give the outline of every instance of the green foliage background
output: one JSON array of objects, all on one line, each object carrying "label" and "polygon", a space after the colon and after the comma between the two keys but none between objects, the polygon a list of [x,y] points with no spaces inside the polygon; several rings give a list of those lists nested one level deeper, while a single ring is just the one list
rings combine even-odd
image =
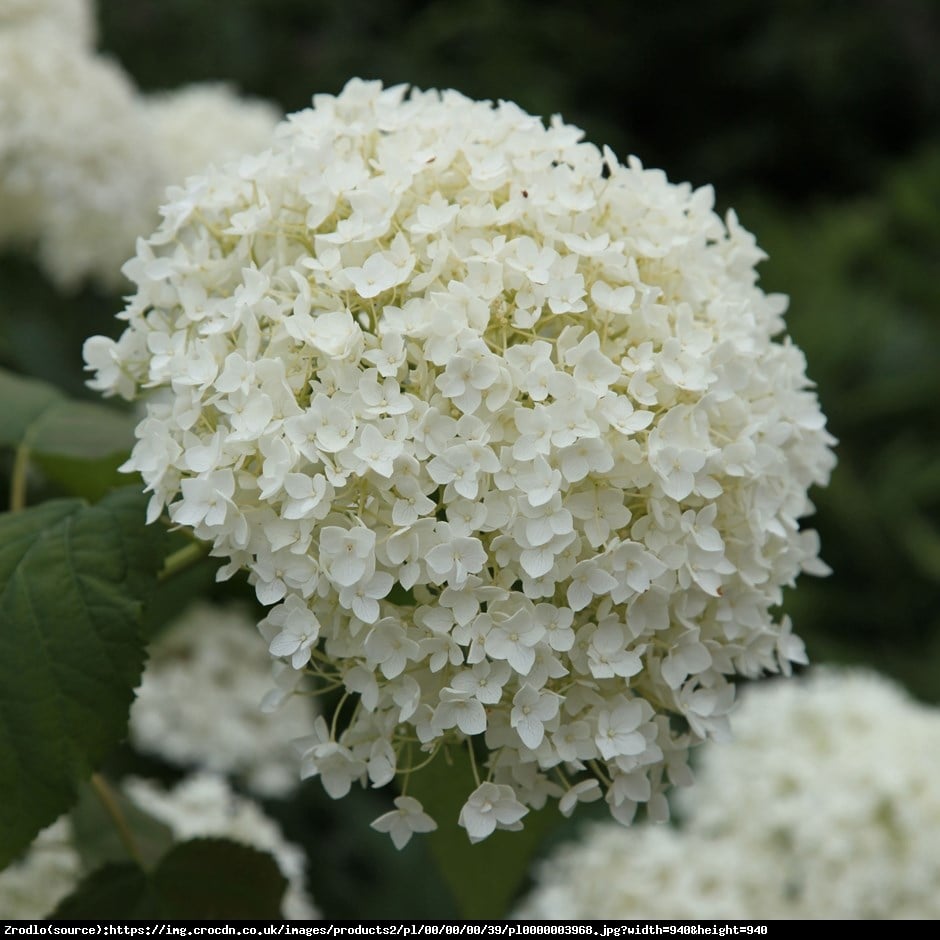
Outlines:
[{"label": "green foliage background", "polygon": [[[790,293],[789,331],[806,354],[832,431],[839,439],[839,465],[829,489],[816,496],[824,557],[835,571],[827,580],[804,579],[787,604],[814,661],[867,663],[896,676],[924,700],[940,702],[940,172],[940,6],[930,0],[863,0],[641,4],[600,0],[586,7],[556,0],[390,0],[381,4],[357,0],[98,0],[102,44],[146,91],[218,78],[290,110],[305,106],[313,92],[336,92],[351,75],[430,87],[452,86],[474,97],[508,98],[543,116],[556,112],[585,128],[589,139],[665,169],[671,179],[715,184],[719,207],[733,207],[770,256],[761,271],[765,289]],[[312,895],[328,916],[450,916],[456,909],[425,844],[416,839],[401,856],[366,824],[386,806],[387,796],[369,791],[334,804],[313,784],[298,799],[268,807],[310,854]],[[87,290],[72,298],[59,297],[26,258],[0,257],[0,366],[49,381],[68,394],[91,397],[82,385],[80,342],[95,331],[117,336],[120,299]],[[158,595],[149,615],[151,630],[183,603],[187,594],[211,589],[211,565]],[[110,759],[113,770],[141,769],[139,757],[120,751]],[[67,495],[48,471],[39,496]],[[3,452],[0,473],[8,482],[12,456]],[[482,861],[468,846],[467,865]]]}]

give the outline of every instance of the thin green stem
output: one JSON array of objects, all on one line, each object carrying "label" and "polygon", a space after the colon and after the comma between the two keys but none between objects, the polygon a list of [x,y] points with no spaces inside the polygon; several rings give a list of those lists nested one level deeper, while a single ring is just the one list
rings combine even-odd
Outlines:
[{"label": "thin green stem", "polygon": [[612,785],[612,781],[604,772],[596,760],[590,760],[588,763],[589,768],[593,771],[598,779],[608,788]]},{"label": "thin green stem", "polygon": [[[426,759],[416,765],[410,766],[396,772],[405,776],[404,779],[401,792],[404,795],[408,779],[411,774],[429,765],[437,756],[440,748],[435,748]],[[410,760],[411,749],[409,745],[409,758]]]},{"label": "thin green stem", "polygon": [[163,582],[185,570],[197,563],[205,556],[207,549],[206,545],[200,542],[192,542],[168,556],[158,576],[158,581]]},{"label": "thin green stem", "polygon": [[347,691],[340,700],[334,712],[330,729],[330,739],[336,741],[336,731],[338,726],[338,722],[341,710],[351,694]]},{"label": "thin green stem", "polygon": [[126,819],[123,814],[112,789],[106,780],[98,772],[91,776],[91,785],[96,795],[114,824],[121,841],[131,858],[144,868],[144,861]]},{"label": "thin green stem", "polygon": [[[413,768],[409,767],[402,770],[396,769],[396,775],[401,776],[401,781],[399,789],[400,795],[404,796],[407,795],[408,786]],[[412,746],[409,742],[407,746],[407,752],[408,762],[410,763],[412,759]]]},{"label": "thin green stem", "polygon": [[27,487],[27,477],[29,461],[29,448],[25,443],[16,448],[10,486],[9,503],[9,508],[12,513],[21,510],[26,507]]},{"label": "thin green stem", "polygon": [[474,752],[472,739],[468,737],[466,740],[472,771],[477,787],[480,787],[481,782]]},{"label": "thin green stem", "polygon": [[338,681],[330,685],[315,689],[309,690],[299,690],[294,692],[293,694],[306,696],[312,698],[330,693],[345,686],[342,681]]}]

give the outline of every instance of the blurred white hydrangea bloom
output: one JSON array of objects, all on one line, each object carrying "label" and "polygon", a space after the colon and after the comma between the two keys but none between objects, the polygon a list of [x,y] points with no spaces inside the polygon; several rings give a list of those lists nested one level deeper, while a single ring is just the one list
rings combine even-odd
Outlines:
[{"label": "blurred white hydrangea bloom", "polygon": [[[188,776],[172,789],[166,791],[157,784],[134,778],[124,781],[120,789],[140,809],[167,826],[177,841],[206,837],[226,838],[271,854],[288,883],[282,903],[282,915],[288,919],[307,919],[320,917],[305,888],[306,857],[302,849],[286,840],[276,822],[269,818],[255,802],[234,792],[223,777],[204,772]],[[41,918],[51,913],[59,903],[72,892],[89,872],[84,870],[70,819],[65,815],[41,832],[21,858],[0,873],[0,913],[7,918]]]},{"label": "blurred white hydrangea bloom", "polygon": [[306,858],[302,849],[286,840],[277,823],[265,814],[257,803],[232,791],[225,779],[210,773],[192,774],[168,791],[146,780],[129,779],[122,786],[123,791],[142,810],[168,826],[178,841],[204,837],[226,838],[271,854],[288,883],[282,903],[282,914],[287,919],[311,919],[321,917],[305,889]]},{"label": "blurred white hydrangea bloom", "polygon": [[309,696],[289,696],[276,711],[262,711],[261,703],[271,686],[272,661],[253,621],[241,607],[222,608],[202,602],[193,606],[153,642],[148,663],[131,712],[129,737],[136,748],[184,766],[192,765],[238,777],[246,786],[263,796],[285,796],[298,784],[300,760],[291,742],[309,731],[313,718],[313,707]]},{"label": "blurred white hydrangea bloom", "polygon": [[93,0],[0,0],[0,32],[25,27],[46,29],[60,34],[74,45],[90,48],[94,45],[96,35],[95,20],[95,10]]},{"label": "blurred white hydrangea bloom", "polygon": [[724,737],[735,690],[728,676],[783,671],[806,659],[801,643],[770,612],[801,571],[824,573],[815,532],[800,529],[812,483],[825,483],[835,460],[801,352],[782,334],[785,298],[760,291],[754,267],[763,255],[732,213],[723,221],[713,212],[713,191],[670,184],[663,174],[581,142],[582,132],[554,117],[548,127],[510,103],[475,102],[455,92],[413,91],[353,80],[338,97],[322,96],[280,125],[268,149],[170,191],[163,223],[123,269],[138,287],[122,316],[128,326],[119,340],[91,337],[84,347],[93,389],[126,397],[151,396],[128,470],[140,470],[152,495],[150,520],[166,512],[228,560],[220,577],[246,567],[262,603],[276,605],[261,625],[272,653],[295,671],[344,688],[355,703],[304,741],[304,770],[339,798],[356,782],[381,786],[449,746],[478,746],[482,763],[459,818],[473,840],[519,826],[527,810],[559,797],[565,810],[602,792],[616,818],[628,823],[639,803],[663,818],[667,781],[687,782],[688,747],[706,737]]},{"label": "blurred white hydrangea bloom", "polygon": [[181,183],[189,176],[202,171],[211,165],[262,149],[269,144],[275,127],[283,115],[272,105],[264,101],[241,98],[231,86],[215,83],[188,85],[178,90],[153,94],[142,98],[140,104],[150,131],[160,143],[163,179],[167,182]]},{"label": "blurred white hydrangea bloom", "polygon": [[34,27],[0,29],[0,241],[36,243],[40,262],[56,283],[69,288],[90,275],[111,284],[118,281],[120,266],[132,250],[136,237],[151,228],[163,181],[153,158],[154,145],[131,83],[119,66],[78,46],[67,33]]},{"label": "blurred white hydrangea bloom", "polygon": [[681,828],[642,826],[627,832],[609,825],[591,828],[580,843],[563,847],[537,872],[538,886],[517,913],[528,918],[736,918],[839,919],[940,918],[940,792],[936,784],[940,754],[940,712],[913,702],[890,681],[872,674],[821,671],[803,680],[762,684],[748,689],[733,719],[734,743],[703,750],[695,787],[678,795],[683,821]]},{"label": "blurred white hydrangea bloom", "polygon": [[42,268],[61,288],[73,288],[89,278],[109,288],[127,285],[119,269],[133,252],[136,239],[154,229],[165,188],[212,163],[266,146],[279,116],[274,108],[259,101],[242,101],[223,86],[198,86],[151,97],[141,96],[120,66],[93,51],[91,34],[92,10],[89,4],[47,0],[0,0],[0,245],[17,244],[35,248]]},{"label": "blurred white hydrangea bloom", "polygon": [[[772,917],[756,900],[765,896],[761,882],[765,874],[750,860],[741,856],[739,847],[720,842],[712,844],[693,833],[679,833],[668,825],[637,825],[628,830],[612,824],[595,824],[587,828],[578,843],[566,843],[536,869],[536,887],[514,913],[514,917],[533,920],[627,918],[634,919],[697,919],[747,917]],[[747,891],[757,889],[755,900],[750,902]]]},{"label": "blurred white hydrangea bloom", "polygon": [[71,824],[66,817],[62,817],[39,834],[22,857],[0,872],[0,912],[5,919],[36,919],[46,916],[74,889],[81,877],[81,859],[73,844]]}]

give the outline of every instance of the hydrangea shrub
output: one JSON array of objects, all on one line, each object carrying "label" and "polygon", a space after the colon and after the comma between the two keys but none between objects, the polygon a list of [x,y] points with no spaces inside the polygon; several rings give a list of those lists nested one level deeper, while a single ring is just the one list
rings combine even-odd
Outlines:
[{"label": "hydrangea shrub", "polygon": [[815,533],[801,528],[811,485],[825,483],[835,460],[801,352],[783,335],[786,298],[761,292],[754,269],[764,255],[734,215],[717,216],[712,189],[671,184],[663,174],[582,141],[582,132],[554,117],[547,125],[515,106],[356,80],[281,123],[265,152],[210,170],[169,191],[161,225],[123,269],[137,287],[121,317],[128,325],[119,340],[91,337],[84,347],[93,389],[147,402],[128,470],[140,471],[151,493],[150,520],[163,515],[212,545],[224,578],[243,568],[269,612],[260,627],[280,668],[280,696],[308,674],[342,695],[333,715],[319,718],[303,744],[305,776],[319,776],[331,797],[343,797],[353,784],[401,784],[396,812],[375,822],[399,844],[436,824],[407,792],[408,776],[449,748],[469,747],[474,764],[460,821],[473,842],[521,825],[528,810],[556,799],[565,814],[579,801],[605,798],[615,819],[628,823],[641,803],[656,819],[666,816],[665,787],[688,781],[687,754],[695,742],[726,735],[735,677],[783,671],[806,659],[802,645],[773,610],[801,571],[824,574]]}]

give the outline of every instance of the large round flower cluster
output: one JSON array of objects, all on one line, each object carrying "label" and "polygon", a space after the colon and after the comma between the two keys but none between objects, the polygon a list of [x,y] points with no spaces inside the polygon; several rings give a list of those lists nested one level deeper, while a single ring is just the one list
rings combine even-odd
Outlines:
[{"label": "large round flower cluster", "polygon": [[[152,392],[131,461],[152,491],[151,520],[165,511],[228,560],[221,576],[246,567],[262,603],[276,605],[261,625],[273,655],[347,693],[356,701],[306,741],[305,769],[338,798],[358,779],[382,785],[450,745],[471,739],[484,763],[460,819],[473,840],[519,825],[526,811],[557,795],[563,809],[605,795],[616,818],[628,822],[641,802],[662,817],[666,778],[681,782],[690,744],[724,732],[735,692],[728,676],[783,670],[803,658],[802,644],[768,613],[801,570],[823,572],[815,532],[800,530],[810,484],[826,482],[834,457],[801,352],[780,334],[785,298],[760,291],[753,266],[764,256],[731,214],[725,223],[712,211],[713,191],[669,184],[664,175],[581,142],[582,132],[554,118],[548,126],[509,103],[474,102],[455,92],[410,92],[355,80],[281,124],[269,150],[171,191],[163,224],[123,269],[138,287],[122,317],[129,323],[120,340],[92,337],[84,349],[95,389],[129,398]],[[430,825],[414,799],[404,798],[401,827]]]},{"label": "large round flower cluster", "polygon": [[940,793],[935,785],[940,761],[940,712],[911,701],[895,684],[873,674],[821,672],[805,680],[767,683],[748,690],[733,720],[734,744],[704,750],[696,786],[679,794],[682,827],[644,826],[627,833],[611,825],[593,827],[579,843],[566,846],[545,862],[537,873],[538,886],[517,912],[524,918],[696,918],[875,919],[940,917]]}]

